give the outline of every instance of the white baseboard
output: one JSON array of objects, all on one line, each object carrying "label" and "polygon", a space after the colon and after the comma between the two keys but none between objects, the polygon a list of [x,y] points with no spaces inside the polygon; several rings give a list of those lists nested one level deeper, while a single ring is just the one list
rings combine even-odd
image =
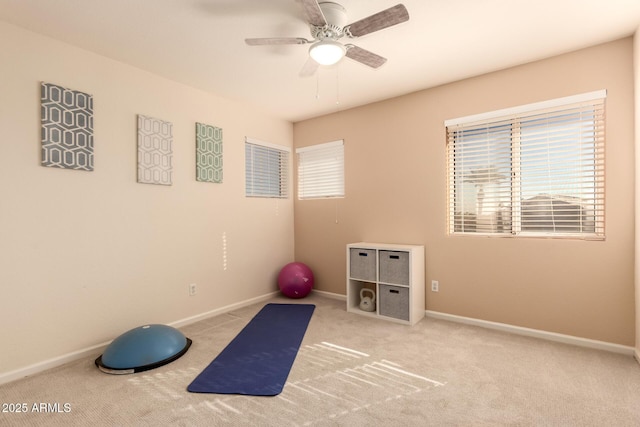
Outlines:
[{"label": "white baseboard", "polygon": [[538,338],[583,347],[602,350],[632,356],[635,354],[636,359],[640,361],[637,350],[632,347],[611,343],[567,335],[505,324],[460,316],[428,310],[426,310],[426,316],[432,318],[467,324],[516,334],[526,336]]},{"label": "white baseboard", "polygon": [[33,364],[28,366],[4,373],[0,374],[0,385],[4,384],[57,367],[67,363],[94,355],[102,351],[109,344],[108,342],[86,348],[57,357]]},{"label": "white baseboard", "polygon": [[313,290],[312,292],[321,296],[342,301],[346,301],[347,298],[346,295],[329,292],[317,290]]},{"label": "white baseboard", "polygon": [[257,303],[269,300],[279,293],[278,290],[270,293],[226,306],[193,316],[170,323],[167,325],[177,328],[183,327],[196,322],[241,308]]},{"label": "white baseboard", "polygon": [[[633,356],[640,365],[640,349],[636,349],[632,347],[617,344],[594,340],[556,333],[505,324],[460,316],[428,310],[425,311],[426,316],[454,322],[468,324],[491,329],[553,341],[584,347],[603,350],[620,354]],[[322,296],[343,301],[347,299],[346,295],[314,290],[313,292]]]},{"label": "white baseboard", "polygon": [[[53,358],[11,371],[0,374],[0,385],[8,383],[71,362],[81,359],[93,356],[97,357],[108,346],[111,341],[109,341]],[[233,304],[190,317],[169,323],[170,326],[178,328],[221,314],[235,310],[252,304],[271,299],[274,295],[278,294],[278,291]]]}]

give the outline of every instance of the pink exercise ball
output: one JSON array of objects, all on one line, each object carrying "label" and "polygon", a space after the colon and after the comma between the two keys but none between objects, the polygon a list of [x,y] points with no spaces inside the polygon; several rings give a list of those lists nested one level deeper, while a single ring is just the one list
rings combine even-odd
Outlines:
[{"label": "pink exercise ball", "polygon": [[293,262],[284,266],[281,270],[278,276],[278,284],[279,288],[283,294],[291,298],[302,298],[308,295],[312,290],[314,282],[314,277],[310,268],[302,262]]}]

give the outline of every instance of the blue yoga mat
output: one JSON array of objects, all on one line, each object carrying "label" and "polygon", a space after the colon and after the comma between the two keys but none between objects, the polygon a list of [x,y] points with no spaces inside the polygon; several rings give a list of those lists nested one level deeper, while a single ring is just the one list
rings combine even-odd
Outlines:
[{"label": "blue yoga mat", "polygon": [[281,393],[315,308],[313,304],[280,304],[270,303],[265,306],[187,388],[188,392],[203,393],[234,394],[262,396],[273,396]]}]

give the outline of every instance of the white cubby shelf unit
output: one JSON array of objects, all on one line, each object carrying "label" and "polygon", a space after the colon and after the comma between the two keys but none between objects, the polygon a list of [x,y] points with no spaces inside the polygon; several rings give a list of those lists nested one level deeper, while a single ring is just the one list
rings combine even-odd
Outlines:
[{"label": "white cubby shelf unit", "polygon": [[[359,242],[347,244],[347,311],[374,318],[378,318],[408,325],[413,325],[422,319],[425,315],[425,291],[424,246],[418,245],[409,245]],[[365,311],[360,309],[360,292],[364,287],[375,291],[375,311]]]}]

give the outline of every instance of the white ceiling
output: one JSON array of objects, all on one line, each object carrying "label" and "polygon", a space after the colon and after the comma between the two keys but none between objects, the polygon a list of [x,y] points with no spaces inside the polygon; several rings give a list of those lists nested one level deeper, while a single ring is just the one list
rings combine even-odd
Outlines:
[{"label": "white ceiling", "polygon": [[0,0],[0,19],[226,98],[251,103],[273,115],[293,122],[423,89],[632,35],[640,26],[640,0],[335,0],[347,8],[348,22],[353,22],[401,2],[408,8],[410,21],[349,42],[388,58],[387,63],[375,71],[346,57],[335,67],[321,68],[315,77],[300,78],[299,73],[307,58],[309,45],[265,46],[247,46],[243,39],[249,37],[301,37],[311,39],[308,25],[303,21],[301,5],[294,0]]}]

